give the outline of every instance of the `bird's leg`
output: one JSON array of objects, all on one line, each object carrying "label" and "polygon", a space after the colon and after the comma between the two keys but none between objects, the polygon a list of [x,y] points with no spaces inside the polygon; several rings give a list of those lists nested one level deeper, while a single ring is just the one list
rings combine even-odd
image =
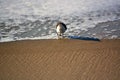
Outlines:
[{"label": "bird's leg", "polygon": [[58,39],[60,39],[60,36],[57,32]]},{"label": "bird's leg", "polygon": [[58,35],[58,39],[60,39],[60,35]]},{"label": "bird's leg", "polygon": [[62,32],[61,34],[62,40],[64,37],[63,33]]}]

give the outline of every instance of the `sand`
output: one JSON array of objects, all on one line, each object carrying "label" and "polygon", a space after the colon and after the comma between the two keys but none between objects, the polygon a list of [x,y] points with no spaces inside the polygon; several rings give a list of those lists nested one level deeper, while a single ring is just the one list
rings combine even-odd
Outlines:
[{"label": "sand", "polygon": [[120,80],[120,39],[116,39],[118,40],[101,40],[100,42],[96,41],[75,40],[32,40],[20,41],[12,42],[0,43],[0,80]]}]

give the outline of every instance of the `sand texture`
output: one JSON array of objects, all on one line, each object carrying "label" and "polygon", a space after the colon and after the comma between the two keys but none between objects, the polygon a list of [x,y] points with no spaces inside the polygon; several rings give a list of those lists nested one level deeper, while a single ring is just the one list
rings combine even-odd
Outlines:
[{"label": "sand texture", "polygon": [[117,40],[103,40],[99,42],[98,41],[94,41],[74,40],[33,40],[20,41],[12,42],[0,43],[0,80],[120,80],[120,41],[119,39]]}]

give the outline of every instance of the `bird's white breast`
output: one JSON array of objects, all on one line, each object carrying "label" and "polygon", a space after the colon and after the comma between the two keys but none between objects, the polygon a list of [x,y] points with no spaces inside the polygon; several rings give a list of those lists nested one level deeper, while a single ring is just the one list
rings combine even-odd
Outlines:
[{"label": "bird's white breast", "polygon": [[60,25],[58,25],[56,30],[58,34],[59,32],[60,34],[60,29],[61,29]]},{"label": "bird's white breast", "polygon": [[63,25],[58,25],[56,29],[57,33],[64,33],[66,29],[65,28]]}]

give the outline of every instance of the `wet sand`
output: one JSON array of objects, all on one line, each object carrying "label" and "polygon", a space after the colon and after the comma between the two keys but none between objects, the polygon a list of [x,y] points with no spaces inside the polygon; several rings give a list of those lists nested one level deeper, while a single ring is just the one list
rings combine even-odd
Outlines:
[{"label": "wet sand", "polygon": [[100,42],[96,41],[73,40],[33,40],[20,41],[12,42],[0,43],[0,80],[120,80],[120,39],[116,39],[118,40],[101,40]]}]

